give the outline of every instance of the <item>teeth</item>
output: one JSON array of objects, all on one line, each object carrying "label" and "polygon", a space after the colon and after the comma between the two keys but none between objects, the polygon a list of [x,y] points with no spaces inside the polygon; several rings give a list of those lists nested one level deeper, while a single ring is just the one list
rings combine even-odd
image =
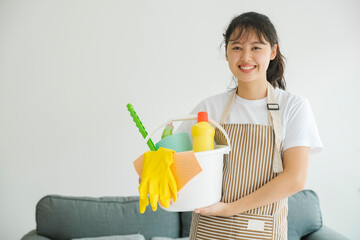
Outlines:
[{"label": "teeth", "polygon": [[255,68],[255,66],[249,67],[244,67],[240,66],[240,68],[244,70],[248,70],[254,68]]}]

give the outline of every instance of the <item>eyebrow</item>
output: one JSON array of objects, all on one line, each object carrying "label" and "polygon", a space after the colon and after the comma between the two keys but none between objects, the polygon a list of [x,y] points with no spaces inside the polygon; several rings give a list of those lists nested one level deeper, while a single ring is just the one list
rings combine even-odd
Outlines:
[{"label": "eyebrow", "polygon": [[[253,42],[251,43],[252,45],[255,44],[259,44],[266,45],[266,43],[258,41]],[[242,44],[238,41],[230,41],[231,44]]]}]

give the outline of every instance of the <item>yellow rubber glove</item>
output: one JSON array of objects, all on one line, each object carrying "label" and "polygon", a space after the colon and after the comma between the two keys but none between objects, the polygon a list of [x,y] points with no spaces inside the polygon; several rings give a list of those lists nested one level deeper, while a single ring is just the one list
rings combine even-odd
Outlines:
[{"label": "yellow rubber glove", "polygon": [[139,203],[140,213],[144,213],[146,208],[149,204],[148,195],[150,195],[150,203],[154,212],[157,210],[157,203],[160,197],[161,204],[167,209],[170,205],[170,201],[172,197],[175,203],[177,199],[177,187],[175,179],[170,169],[170,167],[173,162],[173,155],[175,151],[168,149],[160,147],[157,151],[149,151],[144,154],[143,163],[142,176],[142,180],[139,189],[140,198]]}]

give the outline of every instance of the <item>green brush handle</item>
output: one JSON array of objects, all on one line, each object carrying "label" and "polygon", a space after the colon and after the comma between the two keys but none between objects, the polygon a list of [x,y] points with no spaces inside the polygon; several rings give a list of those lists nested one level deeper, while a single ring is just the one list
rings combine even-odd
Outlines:
[{"label": "green brush handle", "polygon": [[[133,107],[130,103],[128,105],[127,103],[127,108],[130,113],[131,117],[132,115],[133,120],[136,124],[136,126],[139,130],[139,131],[142,135],[145,139],[148,134],[145,129],[145,128],[140,120]],[[147,144],[152,152],[157,150],[154,144],[150,138],[147,142]]]}]

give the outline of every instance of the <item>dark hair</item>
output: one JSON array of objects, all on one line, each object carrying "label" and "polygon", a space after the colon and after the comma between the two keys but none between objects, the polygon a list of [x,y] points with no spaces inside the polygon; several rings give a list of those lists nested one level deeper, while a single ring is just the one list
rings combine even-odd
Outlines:
[{"label": "dark hair", "polygon": [[[277,43],[277,50],[276,57],[271,61],[267,70],[267,81],[271,83],[274,87],[278,87],[285,90],[286,86],[284,75],[284,61],[285,57],[280,52],[278,37],[275,28],[268,17],[262,14],[254,12],[248,12],[240,15],[232,19],[226,31],[223,35],[225,44],[225,48],[227,48],[229,41],[237,39],[245,35],[250,34],[248,30],[252,30],[257,36],[260,41],[264,39],[269,42],[272,48]],[[233,36],[230,40],[231,35],[235,32],[237,36]]]}]

